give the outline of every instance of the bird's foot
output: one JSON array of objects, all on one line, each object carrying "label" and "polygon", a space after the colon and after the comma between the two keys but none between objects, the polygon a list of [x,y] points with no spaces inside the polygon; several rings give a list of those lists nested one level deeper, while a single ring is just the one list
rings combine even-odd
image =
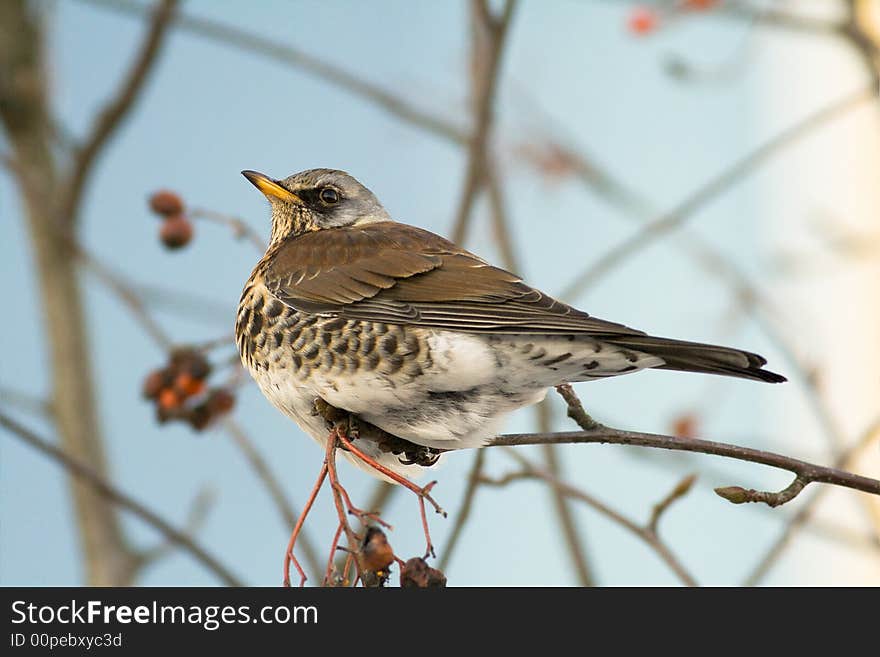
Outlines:
[{"label": "bird's foot", "polygon": [[[313,414],[322,417],[327,424],[328,431],[343,431],[350,441],[364,439],[375,443],[381,452],[390,453],[398,457],[400,462],[405,465],[418,465],[424,467],[429,467],[434,465],[445,450],[418,445],[407,440],[396,436],[360,419],[352,413],[336,408],[320,398],[316,398],[313,405]],[[349,451],[344,444],[340,448]]]}]

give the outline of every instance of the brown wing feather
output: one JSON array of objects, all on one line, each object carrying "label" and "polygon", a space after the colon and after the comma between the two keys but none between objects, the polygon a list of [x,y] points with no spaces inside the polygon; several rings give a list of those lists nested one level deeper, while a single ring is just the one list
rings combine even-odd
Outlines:
[{"label": "brown wing feather", "polygon": [[526,285],[514,274],[492,266],[481,259],[433,233],[403,224],[383,222],[360,226],[312,232],[289,239],[272,254],[265,276],[268,289],[282,301],[302,311],[313,313],[327,313],[353,319],[412,324],[472,332],[543,333],[589,333],[599,335],[644,335],[634,329],[591,317]]}]

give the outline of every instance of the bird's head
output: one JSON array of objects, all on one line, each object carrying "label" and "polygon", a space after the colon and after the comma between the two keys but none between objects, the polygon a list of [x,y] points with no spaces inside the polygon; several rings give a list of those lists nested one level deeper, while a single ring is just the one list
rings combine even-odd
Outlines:
[{"label": "bird's head", "polygon": [[272,214],[272,244],[282,239],[307,232],[391,220],[389,215],[373,193],[354,178],[343,171],[328,169],[313,169],[294,174],[279,181],[261,173],[249,170],[242,171],[243,175],[265,195],[271,204]]}]

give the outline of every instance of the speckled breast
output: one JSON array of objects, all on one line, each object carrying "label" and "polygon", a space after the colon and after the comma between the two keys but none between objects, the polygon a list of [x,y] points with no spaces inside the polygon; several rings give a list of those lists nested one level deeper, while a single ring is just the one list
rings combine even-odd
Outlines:
[{"label": "speckled breast", "polygon": [[242,361],[251,371],[272,370],[289,370],[291,375],[304,380],[314,372],[338,374],[374,371],[405,379],[420,376],[423,366],[430,366],[430,357],[424,330],[411,327],[314,315],[300,312],[272,297],[263,285],[248,285],[243,293],[236,322],[236,339]]}]

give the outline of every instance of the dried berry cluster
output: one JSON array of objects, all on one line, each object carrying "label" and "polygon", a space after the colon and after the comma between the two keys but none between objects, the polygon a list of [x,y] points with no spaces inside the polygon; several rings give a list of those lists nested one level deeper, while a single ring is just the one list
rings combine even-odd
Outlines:
[{"label": "dried berry cluster", "polygon": [[194,230],[192,222],[186,217],[184,205],[179,195],[171,191],[163,190],[151,195],[149,199],[150,209],[162,219],[159,236],[162,243],[169,249],[178,249],[188,244],[192,239]]},{"label": "dried berry cluster", "polygon": [[424,559],[420,557],[415,557],[408,560],[401,569],[400,578],[400,584],[402,588],[442,588],[446,586],[447,580],[445,576],[440,570],[430,567]]},{"label": "dried berry cluster", "polygon": [[208,388],[206,380],[212,370],[210,364],[202,353],[193,349],[183,348],[173,352],[167,365],[150,373],[145,379],[143,387],[143,396],[155,403],[157,420],[162,423],[172,420],[187,422],[196,430],[202,430],[218,417],[230,411],[234,405],[234,396],[230,391],[222,387]]}]

